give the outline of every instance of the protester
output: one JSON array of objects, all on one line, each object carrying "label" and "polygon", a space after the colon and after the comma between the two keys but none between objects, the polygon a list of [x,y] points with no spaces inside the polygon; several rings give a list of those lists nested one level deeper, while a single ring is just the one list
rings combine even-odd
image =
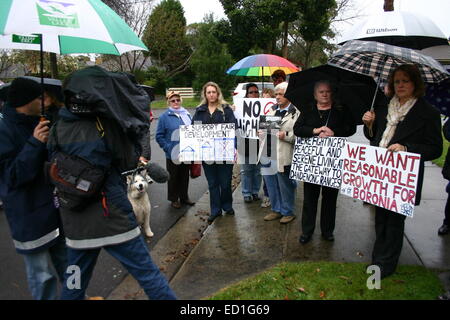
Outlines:
[{"label": "protester", "polygon": [[[212,223],[218,217],[222,215],[222,210],[229,215],[235,215],[232,204],[233,200],[232,195],[232,189],[231,185],[233,168],[233,164],[215,162],[211,163],[202,162],[202,164],[208,184],[210,199],[211,212],[207,222]],[[200,106],[196,109],[192,122],[194,124],[234,123],[236,126],[236,120],[233,111],[223,98],[220,87],[215,82],[207,82],[202,89],[202,98]]]},{"label": "protester", "polygon": [[[71,209],[62,202],[60,210],[68,248],[68,264],[79,267],[79,286],[71,286],[70,278],[73,274],[67,273],[61,296],[63,300],[83,300],[98,257],[102,248],[122,263],[127,270],[139,283],[150,299],[175,299],[175,295],[170,288],[167,281],[153,262],[136,220],[132,206],[128,199],[126,182],[121,173],[136,167],[140,153],[139,135],[124,132],[117,119],[107,111],[96,112],[106,105],[115,106],[114,102],[125,96],[127,92],[109,92],[111,87],[132,89],[133,85],[127,77],[109,73],[98,67],[92,67],[77,71],[69,76],[64,84],[66,106],[59,113],[60,118],[56,126],[52,127],[48,144],[53,158],[58,154],[69,155],[73,159],[80,158],[106,173],[100,190],[80,204],[83,208]],[[80,88],[81,84],[86,93],[81,100],[75,88]],[[86,106],[83,113],[77,113],[79,105]],[[95,89],[102,88],[98,91],[91,90],[93,80],[97,85]],[[117,95],[112,98],[104,93]],[[126,104],[120,103],[120,108]]]},{"label": "protester", "polygon": [[[263,200],[261,204],[261,207],[266,208],[271,206],[270,200],[266,184],[265,180],[263,178],[263,188],[264,196]],[[273,89],[269,88],[265,88],[262,93],[262,97],[265,98],[275,98],[275,93]]]},{"label": "protester", "polygon": [[[249,203],[260,200],[259,195],[259,191],[261,187],[262,178],[261,173],[260,165],[257,158],[259,144],[257,139],[240,138],[238,142],[241,148],[237,148],[239,152],[243,152],[244,154],[240,154],[241,168],[241,183],[243,199],[245,203]],[[259,90],[257,85],[253,83],[246,84],[246,91],[245,98],[259,98]]]},{"label": "protester", "polygon": [[271,77],[274,87],[275,87],[279,84],[283,82],[286,82],[287,77],[284,71],[280,69],[277,70],[276,70],[272,73]]},{"label": "protester", "polygon": [[[374,145],[384,148],[392,152],[405,151],[420,154],[421,157],[416,195],[416,205],[420,204],[421,195],[424,173],[424,162],[438,158],[442,152],[441,120],[439,112],[422,98],[426,89],[418,68],[414,65],[401,65],[394,70],[389,79],[388,86],[391,99],[388,105],[378,108],[373,112],[369,111],[364,114],[362,119],[365,125],[364,132],[367,138],[374,142]],[[380,207],[376,207],[375,226],[376,238],[372,254],[372,265],[380,266],[382,279],[395,272],[402,249],[403,241],[405,220],[406,216],[397,213]]]},{"label": "protester", "polygon": [[[295,139],[293,127],[300,113],[294,105],[293,105],[284,97],[288,84],[287,82],[282,82],[275,87],[275,92],[277,104],[268,115],[281,117],[281,125],[279,130],[276,134],[277,141],[276,146],[276,162],[272,157],[275,150],[271,150],[271,142],[270,135],[267,136],[266,142],[272,159],[268,164],[262,164],[263,175],[266,183],[273,212],[270,213],[264,217],[264,221],[271,221],[280,219],[280,224],[285,224],[289,223],[295,219],[294,208],[295,210],[295,193],[297,185],[296,181],[289,179],[290,169],[293,154],[293,150]],[[276,175],[265,171],[274,171],[270,168],[276,163]]]},{"label": "protester", "polygon": [[168,182],[168,200],[171,201],[171,206],[177,209],[181,208],[182,204],[192,205],[196,204],[190,200],[188,196],[189,176],[189,172],[190,164],[179,163],[179,129],[181,125],[190,125],[192,121],[192,117],[186,109],[182,107],[182,99],[180,93],[176,91],[169,91],[166,96],[168,106],[168,110],[163,113],[159,118],[156,134],[156,140],[165,153],[166,157],[166,167],[171,176]]},{"label": "protester", "polygon": [[[446,188],[446,192],[448,193],[447,199],[445,207],[445,217],[442,226],[438,230],[438,235],[447,235],[450,231],[450,181],[449,181]],[[446,157],[442,172],[445,179],[450,179],[450,146],[449,148]],[[450,140],[450,122],[448,119],[443,126],[443,131],[444,137],[448,140]]]},{"label": "protester", "polygon": [[265,88],[262,93],[262,97],[265,98],[275,98],[275,93],[273,89],[269,88]]},{"label": "protester", "polygon": [[[356,125],[352,122],[352,118],[349,112],[345,107],[338,104],[334,99],[330,83],[326,81],[318,81],[314,87],[314,96],[315,102],[309,105],[303,106],[303,110],[294,127],[294,132],[297,137],[308,138],[316,136],[321,138],[334,137],[347,137],[353,135],[356,131]],[[300,243],[305,244],[310,241],[315,230],[318,201],[321,192],[322,193],[321,212],[320,223],[322,238],[328,241],[334,241],[334,233],[336,214],[336,205],[339,189],[304,182],[304,199],[302,217],[302,234],[299,239]]]},{"label": "protester", "polygon": [[41,100],[41,86],[36,81],[24,78],[17,78],[11,83],[6,103],[3,108],[4,117],[0,124],[0,197],[4,203],[4,208],[16,250],[24,258],[28,283],[32,297],[37,300],[57,299],[57,283],[63,281],[67,263],[66,249],[61,227],[58,210],[54,205],[53,186],[47,183],[44,174],[44,164],[48,155],[46,147],[49,131],[49,121],[40,122]]}]

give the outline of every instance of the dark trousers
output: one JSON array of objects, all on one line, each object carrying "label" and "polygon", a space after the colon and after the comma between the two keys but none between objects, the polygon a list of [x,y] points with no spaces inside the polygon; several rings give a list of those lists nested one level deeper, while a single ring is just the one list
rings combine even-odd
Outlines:
[{"label": "dark trousers", "polygon": [[233,200],[232,195],[232,188],[231,184],[232,182],[233,164],[207,164],[203,162],[203,167],[208,184],[210,198],[211,216],[222,215],[222,210],[226,212],[233,209],[232,204]]},{"label": "dark trousers", "polygon": [[448,194],[447,200],[445,208],[445,215],[444,222],[442,222],[446,225],[450,225],[450,182],[447,184],[446,191]]},{"label": "dark trousers", "polygon": [[376,238],[372,254],[372,264],[376,264],[381,266],[382,273],[389,274],[393,273],[396,269],[401,252],[403,243],[404,230],[405,220],[406,216],[396,213],[380,207],[376,207],[375,226]]},{"label": "dark trousers", "polygon": [[172,202],[181,201],[185,201],[189,199],[188,194],[189,177],[189,173],[190,164],[176,164],[169,159],[166,158],[166,168],[170,175],[170,178],[168,182],[168,200]]},{"label": "dark trousers", "polygon": [[319,196],[322,191],[321,214],[320,221],[321,233],[325,236],[329,236],[333,234],[335,226],[336,210],[336,203],[339,190],[337,189],[331,188],[304,182],[304,200],[302,218],[302,225],[303,235],[310,236],[314,233],[316,222],[316,218]]}]

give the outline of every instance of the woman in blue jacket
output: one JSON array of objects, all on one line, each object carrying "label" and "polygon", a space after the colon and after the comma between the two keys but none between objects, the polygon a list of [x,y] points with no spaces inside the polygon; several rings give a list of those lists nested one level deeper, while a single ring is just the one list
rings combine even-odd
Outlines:
[{"label": "woman in blue jacket", "polygon": [[[212,223],[218,217],[222,215],[222,210],[229,215],[234,215],[231,183],[232,179],[233,164],[221,163],[214,162],[209,164],[204,162],[202,164],[208,183],[210,198],[210,202],[211,212],[207,222]],[[192,123],[199,124],[234,123],[236,126],[236,120],[232,109],[224,100],[219,86],[213,82],[208,82],[203,86],[202,93],[202,101],[200,106],[196,110]]]},{"label": "woman in blue jacket", "polygon": [[190,125],[192,120],[191,116],[187,110],[181,106],[182,100],[179,92],[175,91],[170,91],[167,95],[168,110],[162,114],[159,118],[156,134],[156,140],[161,148],[163,149],[166,155],[166,166],[167,170],[170,174],[170,179],[168,182],[168,200],[171,201],[171,206],[177,209],[181,208],[182,204],[192,205],[196,204],[190,200],[188,196],[189,174],[190,165],[178,162],[179,150],[179,127],[182,125]]}]

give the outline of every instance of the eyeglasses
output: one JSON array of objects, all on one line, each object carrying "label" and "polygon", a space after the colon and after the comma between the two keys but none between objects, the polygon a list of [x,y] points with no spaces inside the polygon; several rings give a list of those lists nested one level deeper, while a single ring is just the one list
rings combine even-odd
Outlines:
[{"label": "eyeglasses", "polygon": [[249,91],[248,94],[257,94],[260,92],[258,91]]},{"label": "eyeglasses", "polygon": [[174,99],[169,101],[172,103],[179,102],[182,100],[178,99]]}]

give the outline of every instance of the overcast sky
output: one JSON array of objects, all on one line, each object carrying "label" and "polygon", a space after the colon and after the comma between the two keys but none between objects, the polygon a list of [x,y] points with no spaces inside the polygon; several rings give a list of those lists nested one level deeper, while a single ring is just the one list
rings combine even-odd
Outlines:
[{"label": "overcast sky", "polygon": [[[432,19],[444,33],[448,38],[450,35],[450,25],[449,21],[450,17],[450,0],[394,0],[394,6],[396,11],[399,10],[408,11],[425,15]],[[196,22],[202,22],[204,15],[212,11],[217,19],[224,18],[225,16],[224,12],[219,0],[209,0],[205,1],[191,0],[180,0],[185,10],[185,15],[188,24]],[[369,14],[383,11],[383,6],[384,0],[353,0],[353,4],[356,11],[359,11],[359,14]],[[342,24],[336,27],[342,31],[346,28],[350,27],[350,24]]]}]

